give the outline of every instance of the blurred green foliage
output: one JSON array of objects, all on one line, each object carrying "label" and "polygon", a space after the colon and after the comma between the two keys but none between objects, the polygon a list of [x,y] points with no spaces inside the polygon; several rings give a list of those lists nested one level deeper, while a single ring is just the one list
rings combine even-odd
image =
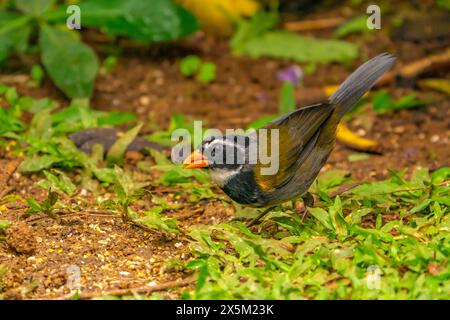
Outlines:
[{"label": "blurred green foliage", "polygon": [[404,96],[399,99],[395,100],[393,98],[386,90],[382,90],[374,94],[372,101],[372,105],[374,110],[378,113],[383,113],[396,111],[401,109],[412,108],[423,106],[427,103],[423,102],[425,101],[421,101],[416,98],[416,94],[414,92]]},{"label": "blurred green foliage", "polygon": [[249,20],[242,20],[239,24],[238,30],[230,42],[233,52],[239,55],[247,55],[256,58],[264,56],[279,58],[286,58],[301,62],[312,63],[340,62],[345,63],[350,61],[357,57],[359,53],[358,47],[353,43],[332,39],[322,39],[298,35],[290,32],[277,30],[272,30],[278,22],[278,16],[276,12],[267,12],[261,11],[256,14]]},{"label": "blurred green foliage", "polygon": [[193,55],[189,55],[182,59],[180,63],[180,71],[184,76],[189,77],[196,75],[196,80],[202,83],[208,84],[216,79],[216,65],[211,62],[205,62],[201,60],[198,56]]},{"label": "blurred green foliage", "polygon": [[[92,49],[80,41],[78,34],[72,31],[65,25],[69,15],[66,11],[67,5],[56,4],[53,0],[16,0],[15,4],[10,1],[0,12],[0,62],[4,62],[11,54],[26,54],[33,37],[37,35],[39,49],[42,63],[50,77],[58,88],[71,98],[86,98],[91,96],[95,79],[99,68],[98,58]],[[185,36],[195,31],[199,25],[196,19],[187,11],[170,0],[154,0],[150,1],[130,0],[125,1],[117,0],[87,0],[77,3],[80,9],[82,27],[97,28],[113,38],[121,36],[128,37],[141,43],[149,43],[169,41]]]}]

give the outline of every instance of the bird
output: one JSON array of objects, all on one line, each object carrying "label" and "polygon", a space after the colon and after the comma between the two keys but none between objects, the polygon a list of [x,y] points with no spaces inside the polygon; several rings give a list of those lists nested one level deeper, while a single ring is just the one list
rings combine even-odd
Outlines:
[{"label": "bird", "polygon": [[[345,80],[329,98],[322,102],[299,108],[274,120],[256,131],[256,137],[260,136],[261,129],[266,129],[269,142],[272,129],[277,129],[279,138],[276,146],[278,150],[278,170],[271,174],[263,174],[262,169],[268,166],[260,161],[249,161],[256,151],[251,146],[255,145],[259,148],[260,140],[249,134],[232,134],[208,137],[183,161],[183,168],[188,169],[208,169],[211,177],[230,198],[242,205],[258,208],[267,208],[247,226],[253,225],[279,204],[302,197],[306,207],[312,205],[312,197],[307,191],[325,164],[335,144],[337,127],[343,117],[375,83],[378,79],[394,65],[396,58],[388,53],[382,53],[362,64],[349,76]],[[266,143],[269,149],[273,150],[275,145]]]}]

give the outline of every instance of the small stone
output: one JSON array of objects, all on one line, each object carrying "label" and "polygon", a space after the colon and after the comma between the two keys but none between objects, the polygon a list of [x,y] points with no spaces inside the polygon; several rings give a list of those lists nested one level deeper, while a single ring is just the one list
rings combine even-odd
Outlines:
[{"label": "small stone", "polygon": [[357,130],[357,134],[360,136],[364,136],[368,133],[363,129],[361,128]]},{"label": "small stone", "polygon": [[431,140],[431,142],[435,143],[439,141],[440,139],[439,135],[433,135],[430,140]]},{"label": "small stone", "polygon": [[393,131],[396,133],[403,133],[405,130],[406,129],[402,126],[397,126],[399,127],[395,127]]},{"label": "small stone", "polygon": [[184,245],[180,242],[177,242],[177,244],[176,242],[174,246],[177,248],[179,248],[183,246]]},{"label": "small stone", "polygon": [[147,96],[141,96],[139,99],[139,103],[142,105],[146,106],[149,105],[150,101],[150,98]]},{"label": "small stone", "polygon": [[14,225],[7,230],[7,235],[6,242],[12,249],[18,253],[27,254],[31,254],[35,252],[37,246],[37,242],[35,237],[35,233],[32,227],[28,226],[25,222],[21,222]]}]

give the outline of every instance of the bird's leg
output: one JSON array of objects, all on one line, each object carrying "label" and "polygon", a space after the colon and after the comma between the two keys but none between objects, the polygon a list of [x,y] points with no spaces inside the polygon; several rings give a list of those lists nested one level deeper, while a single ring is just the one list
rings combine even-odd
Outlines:
[{"label": "bird's leg", "polygon": [[305,218],[308,212],[308,207],[313,207],[314,205],[314,199],[311,193],[310,192],[306,192],[302,197],[302,198],[304,205],[305,209],[301,219],[302,223]]},{"label": "bird's leg", "polygon": [[266,209],[255,218],[252,220],[247,224],[247,227],[250,227],[256,224],[267,214],[275,208],[275,206],[274,206]]}]

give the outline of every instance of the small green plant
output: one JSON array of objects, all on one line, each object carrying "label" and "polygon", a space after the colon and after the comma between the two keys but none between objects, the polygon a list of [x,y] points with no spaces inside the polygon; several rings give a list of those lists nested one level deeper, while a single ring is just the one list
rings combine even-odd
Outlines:
[{"label": "small green plant", "polygon": [[[13,87],[0,86],[0,99],[2,94],[9,104],[9,108],[0,108],[0,140],[2,136],[16,141],[16,152],[26,155],[18,170],[27,173],[36,172],[53,168],[68,170],[74,168],[82,169],[82,177],[89,177],[93,176],[103,182],[114,183],[114,172],[112,168],[103,166],[103,151],[95,152],[92,157],[79,150],[67,136],[67,134],[83,129],[106,126],[113,126],[135,120],[135,114],[127,112],[104,112],[94,110],[81,103],[74,103],[66,108],[57,110],[57,103],[49,99],[35,99],[19,96]],[[74,189],[62,175],[63,170],[46,172],[46,179],[39,184],[47,190],[51,185],[65,193],[71,193]],[[124,151],[129,142],[132,131],[117,141],[115,147],[110,151],[109,164],[122,161]],[[35,114],[29,124],[24,124],[21,120],[22,115],[25,110]]]},{"label": "small green plant", "polygon": [[372,100],[372,105],[374,110],[378,113],[383,114],[381,113],[393,112],[401,109],[412,108],[420,107],[425,105],[425,102],[418,100],[415,93],[411,93],[402,97],[398,100],[394,100],[390,94],[385,90],[381,90],[375,94]]},{"label": "small green plant", "polygon": [[70,196],[76,191],[76,186],[72,182],[70,178],[63,172],[59,170],[52,170],[52,173],[44,169],[44,174],[46,179],[41,180],[36,184],[40,187],[47,190],[50,189],[57,189],[66,194]]},{"label": "small green plant", "polygon": [[[11,223],[9,221],[5,220],[0,220],[0,241],[3,240],[5,240],[5,233],[6,229],[8,229],[11,225]],[[0,267],[0,281],[1,279],[1,265]],[[1,285],[0,288],[1,290]]]},{"label": "small green plant", "polygon": [[196,78],[199,82],[207,84],[214,81],[216,78],[216,66],[214,63],[210,62],[206,62],[201,64],[199,71]]},{"label": "small green plant", "polygon": [[[155,132],[148,136],[148,139],[161,145],[169,146],[173,146],[175,142],[171,140],[173,131],[180,129],[184,129],[188,131],[190,135],[185,138],[189,139],[189,136],[194,138],[192,140],[200,141],[201,137],[196,137],[195,135],[196,131],[194,130],[193,121],[188,120],[184,115],[180,114],[175,114],[170,117],[169,128],[168,126],[167,130],[163,130],[158,126]],[[202,134],[200,131],[198,134]]]},{"label": "small green plant", "polygon": [[[66,12],[66,5],[57,6],[53,0],[16,0],[13,4],[9,3],[0,13],[0,62],[4,62],[12,53],[23,54],[27,52],[32,35],[38,33],[38,47],[42,63],[50,77],[58,88],[71,98],[86,98],[91,96],[93,89],[93,84],[99,68],[98,58],[92,49],[81,42],[77,33],[69,30],[64,24],[69,16]],[[83,27],[98,28],[112,37],[122,36],[129,37],[141,43],[148,43],[168,41],[188,35],[198,28],[198,22],[188,11],[168,0],[154,0],[150,1],[130,0],[126,1],[116,0],[87,0],[77,3],[82,14],[82,21]]]},{"label": "small green plant", "polygon": [[56,218],[55,208],[54,207],[57,202],[59,197],[57,192],[53,191],[50,188],[47,198],[41,202],[40,202],[33,198],[28,198],[27,201],[29,208],[26,210],[25,215],[29,215],[39,213],[43,213],[52,218]]},{"label": "small green plant", "polygon": [[5,220],[0,220],[0,230],[4,230],[10,227],[10,225],[11,225],[9,221]]},{"label": "small green plant", "polygon": [[166,210],[179,208],[179,206],[173,205],[168,205],[165,199],[153,196],[152,199],[157,205],[153,207],[142,216],[135,213],[130,206],[133,202],[139,199],[143,196],[149,193],[142,189],[148,183],[138,183],[134,182],[130,174],[130,173],[123,171],[120,167],[116,166],[115,169],[115,178],[114,189],[118,199],[117,205],[120,207],[120,212],[124,220],[124,221],[145,229],[155,229],[170,233],[178,233],[178,222],[174,219],[168,218],[163,216],[162,213]]},{"label": "small green plant", "polygon": [[164,211],[172,209],[177,209],[180,207],[175,205],[168,205],[166,200],[155,196],[152,200],[160,203],[144,213],[144,216],[138,218],[138,221],[143,224],[147,227],[153,229],[159,230],[173,234],[176,234],[180,232],[178,227],[179,223],[176,219],[167,217],[163,215]]},{"label": "small green plant", "polygon": [[181,60],[180,65],[180,71],[183,75],[187,77],[191,77],[195,75],[196,80],[202,83],[209,84],[207,83],[213,82],[216,78],[216,65],[211,62],[204,62],[197,56],[193,55],[189,55]]},{"label": "small green plant", "polygon": [[36,64],[34,65],[33,65],[30,71],[30,75],[31,79],[30,85],[36,87],[40,87],[44,78],[45,74],[45,72],[41,65],[37,64]]},{"label": "small green plant", "polygon": [[198,56],[194,55],[189,55],[182,59],[180,63],[180,71],[184,76],[189,77],[193,76],[198,70],[200,66],[201,62],[201,60]]},{"label": "small green plant", "polygon": [[101,72],[106,73],[110,72],[117,66],[118,62],[118,57],[114,55],[110,55],[106,58],[105,58],[101,66]]},{"label": "small green plant", "polygon": [[334,35],[335,37],[340,38],[347,36],[348,34],[357,33],[366,33],[371,31],[371,29],[367,28],[367,16],[363,15],[356,17],[348,21],[335,30]]}]

